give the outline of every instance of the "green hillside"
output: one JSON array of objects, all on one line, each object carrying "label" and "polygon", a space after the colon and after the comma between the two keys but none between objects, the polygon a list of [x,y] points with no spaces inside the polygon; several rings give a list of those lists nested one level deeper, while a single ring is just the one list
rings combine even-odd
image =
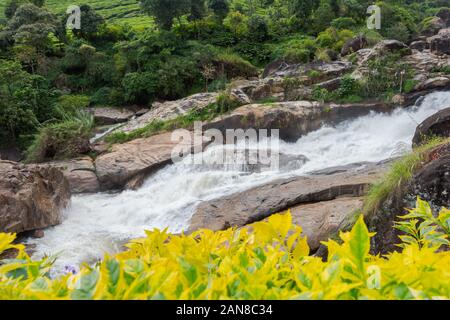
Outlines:
[{"label": "green hillside", "polygon": [[[59,15],[66,11],[67,7],[76,3],[80,5],[83,4],[88,4],[104,17],[110,21],[114,22],[123,23],[125,22],[137,27],[142,26],[147,26],[152,23],[152,19],[145,15],[141,15],[140,9],[139,0],[79,0],[75,2],[71,0],[46,0],[46,6],[52,12]],[[4,8],[7,2],[6,0],[0,2],[0,18],[4,18]]]}]

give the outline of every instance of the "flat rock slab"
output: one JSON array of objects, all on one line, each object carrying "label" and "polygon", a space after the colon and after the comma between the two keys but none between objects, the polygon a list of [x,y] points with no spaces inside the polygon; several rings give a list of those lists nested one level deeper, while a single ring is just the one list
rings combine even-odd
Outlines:
[{"label": "flat rock slab", "polygon": [[364,197],[346,197],[333,200],[310,204],[304,204],[290,208],[293,219],[293,223],[302,227],[303,233],[307,238],[311,251],[315,251],[319,249],[322,241],[327,241],[331,237],[335,235],[346,225],[347,221],[351,220],[357,212],[362,210],[364,202]]},{"label": "flat rock slab", "polygon": [[366,195],[370,185],[382,178],[387,170],[388,165],[373,165],[363,169],[330,175],[304,176],[275,181],[246,191],[203,203],[199,205],[190,222],[189,233],[204,228],[216,231],[226,229],[230,227],[241,227],[254,222],[263,220],[271,215],[302,204],[314,203],[334,200],[341,197],[360,197]]},{"label": "flat rock slab", "polygon": [[[135,189],[140,184],[135,182],[137,178],[141,183],[144,177],[166,165],[172,163],[172,152],[177,145],[179,146],[180,142],[172,140],[172,132],[167,132],[150,137],[135,140],[122,144],[114,145],[111,151],[98,157],[95,162],[96,171],[100,184],[102,190],[123,189],[130,182]],[[200,143],[194,144],[184,140],[182,145],[186,148],[192,147],[193,148],[197,147]],[[205,143],[201,142],[202,146]]]},{"label": "flat rock slab", "polygon": [[180,100],[173,101],[169,101],[162,103],[154,102],[152,109],[143,115],[137,118],[132,120],[127,124],[119,129],[119,131],[128,132],[145,127],[148,124],[154,121],[164,121],[173,119],[194,109],[201,109],[206,107],[212,103],[216,102],[218,94],[216,93],[201,93],[199,94],[193,95]]},{"label": "flat rock slab", "polygon": [[368,103],[346,104],[341,105],[337,104],[321,104],[317,102],[303,101],[295,101],[266,104],[252,104],[241,107],[228,114],[218,117],[203,127],[206,129],[218,129],[225,133],[227,129],[269,129],[279,129],[279,134],[281,139],[287,141],[296,141],[301,137],[311,132],[319,129],[325,124],[336,124],[351,119],[366,115],[372,111],[379,112],[388,112],[392,110],[392,106],[382,103]]},{"label": "flat rock slab", "polygon": [[96,124],[101,125],[109,125],[127,122],[130,119],[136,114],[130,110],[117,108],[107,107],[97,107],[90,109],[94,117]]},{"label": "flat rock slab", "polygon": [[72,194],[85,193],[94,193],[100,191],[100,185],[96,174],[94,165],[93,160],[89,157],[83,157],[81,158],[65,161],[58,161],[47,163],[45,165],[58,168],[62,171],[64,175],[67,179],[69,183]]}]

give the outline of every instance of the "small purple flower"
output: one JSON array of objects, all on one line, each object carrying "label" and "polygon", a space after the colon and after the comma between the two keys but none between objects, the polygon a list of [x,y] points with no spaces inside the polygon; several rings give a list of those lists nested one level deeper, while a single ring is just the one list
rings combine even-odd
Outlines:
[{"label": "small purple flower", "polygon": [[71,273],[75,275],[77,272],[76,267],[68,265],[67,264],[64,268],[65,272],[67,273]]}]

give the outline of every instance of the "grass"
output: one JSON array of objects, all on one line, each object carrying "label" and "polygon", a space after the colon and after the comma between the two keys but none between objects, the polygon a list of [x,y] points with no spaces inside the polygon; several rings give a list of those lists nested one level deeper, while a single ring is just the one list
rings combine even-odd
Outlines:
[{"label": "grass", "polygon": [[[71,0],[46,0],[46,7],[55,14],[62,15],[70,5],[77,4],[77,5],[88,4],[106,19],[110,22],[121,24],[127,23],[137,29],[140,29],[154,25],[152,18],[140,12],[139,0],[79,0],[75,2]],[[0,19],[5,18],[4,13],[4,9],[8,1],[6,0],[2,0],[0,3]]]},{"label": "grass", "polygon": [[390,171],[381,182],[372,186],[366,198],[363,210],[364,214],[369,215],[377,211],[390,196],[401,193],[404,186],[409,182],[410,182],[414,174],[422,165],[431,150],[440,145],[450,142],[450,138],[431,138],[428,143],[415,149],[409,154],[394,163]]}]

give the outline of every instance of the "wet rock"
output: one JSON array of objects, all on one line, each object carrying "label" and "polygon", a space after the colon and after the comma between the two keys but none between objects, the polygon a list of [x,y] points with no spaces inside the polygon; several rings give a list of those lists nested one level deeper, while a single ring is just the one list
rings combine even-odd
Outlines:
[{"label": "wet rock", "polygon": [[413,140],[413,145],[418,146],[424,143],[429,138],[434,136],[445,137],[450,137],[450,108],[445,108],[447,109],[442,110],[430,117],[420,124],[416,130]]},{"label": "wet rock", "polygon": [[92,114],[93,114],[95,121],[97,125],[109,125],[127,122],[130,119],[136,114],[130,110],[108,107],[97,107],[91,109]]},{"label": "wet rock", "polygon": [[94,193],[100,191],[100,185],[96,173],[93,160],[89,157],[80,158],[64,161],[58,161],[47,163],[44,165],[57,168],[62,171],[67,180],[68,180],[71,191],[73,194],[84,193]]},{"label": "wet rock", "polygon": [[71,196],[68,182],[60,170],[50,167],[28,166],[22,165],[14,162],[4,161],[0,161],[0,232],[6,232],[19,233],[32,230],[41,229],[56,225],[61,222],[61,212],[68,204]]},{"label": "wet rock", "polygon": [[204,228],[214,230],[221,230],[231,227],[241,227],[262,220],[275,213],[301,205],[333,200],[344,197],[360,197],[366,194],[370,185],[382,177],[386,170],[386,166],[377,166],[332,175],[298,177],[275,181],[243,192],[200,204],[196,210],[190,222],[189,232]]},{"label": "wet rock", "polygon": [[227,129],[269,129],[279,129],[280,138],[286,141],[295,141],[304,135],[320,128],[325,124],[334,124],[368,114],[372,111],[383,112],[391,111],[391,107],[383,103],[365,103],[338,105],[334,104],[321,104],[317,102],[303,101],[293,101],[291,102],[285,102],[265,104],[254,104],[241,107],[226,115],[220,116],[204,126],[205,129],[218,129],[225,133]]},{"label": "wet rock", "polygon": [[[101,190],[122,189],[130,182],[130,188],[138,182],[132,180],[138,176],[144,177],[172,162],[172,152],[177,145],[181,142],[172,140],[172,132],[167,132],[150,137],[131,141],[126,143],[113,146],[111,152],[100,155],[95,162],[96,171],[100,184]],[[192,145],[189,141],[183,141],[181,144],[190,150]],[[203,141],[195,142],[194,147],[202,146],[206,145]]]},{"label": "wet rock", "polygon": [[341,56],[346,56],[350,54],[358,51],[366,47],[368,44],[367,38],[363,35],[357,37],[353,39],[348,40],[343,47],[341,51]]}]

